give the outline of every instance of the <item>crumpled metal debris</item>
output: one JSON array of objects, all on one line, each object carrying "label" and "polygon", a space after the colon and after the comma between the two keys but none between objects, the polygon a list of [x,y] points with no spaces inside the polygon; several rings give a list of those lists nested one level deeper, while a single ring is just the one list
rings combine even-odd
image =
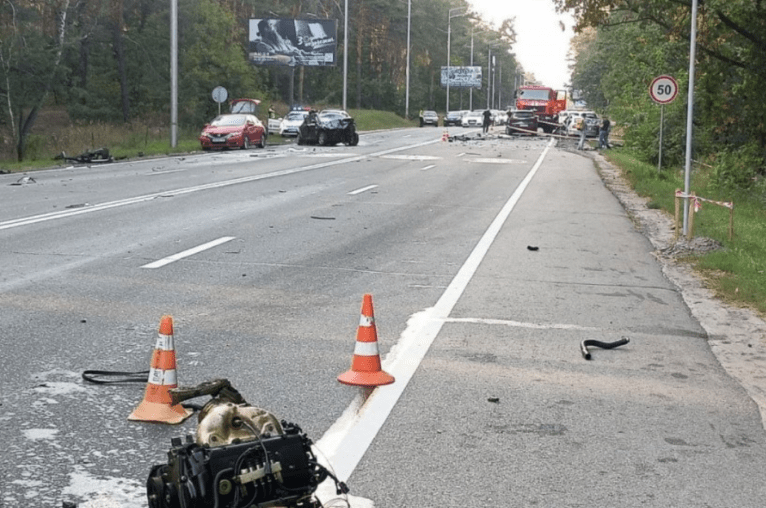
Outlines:
[{"label": "crumpled metal debris", "polygon": [[65,152],[62,152],[53,159],[58,160],[64,160],[68,162],[85,164],[94,163],[101,163],[114,162],[115,159],[109,154],[109,150],[106,148],[100,148],[98,149],[85,151],[81,154],[73,157],[67,156]]},{"label": "crumpled metal debris", "polygon": [[15,186],[19,186],[32,183],[36,183],[36,180],[32,177],[28,176],[24,176],[17,181],[10,184],[9,185]]}]

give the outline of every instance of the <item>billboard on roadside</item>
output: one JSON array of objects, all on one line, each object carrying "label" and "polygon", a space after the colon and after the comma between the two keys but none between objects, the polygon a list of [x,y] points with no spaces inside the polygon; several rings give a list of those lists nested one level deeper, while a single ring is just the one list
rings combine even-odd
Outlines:
[{"label": "billboard on roadside", "polygon": [[248,53],[250,62],[257,65],[304,66],[336,66],[337,32],[337,21],[330,19],[299,19],[277,18],[249,19],[249,44]]},{"label": "billboard on roadside", "polygon": [[478,66],[441,66],[441,86],[446,88],[448,79],[450,88],[474,88],[481,89],[482,83],[482,67]]}]

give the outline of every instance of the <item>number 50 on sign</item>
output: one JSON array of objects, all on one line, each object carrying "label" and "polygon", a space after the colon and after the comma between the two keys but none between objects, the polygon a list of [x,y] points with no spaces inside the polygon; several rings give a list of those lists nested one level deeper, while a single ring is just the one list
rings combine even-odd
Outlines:
[{"label": "number 50 on sign", "polygon": [[650,94],[652,99],[659,104],[668,104],[674,101],[678,93],[678,85],[676,81],[673,77],[666,75],[662,75],[655,78],[650,85]]}]

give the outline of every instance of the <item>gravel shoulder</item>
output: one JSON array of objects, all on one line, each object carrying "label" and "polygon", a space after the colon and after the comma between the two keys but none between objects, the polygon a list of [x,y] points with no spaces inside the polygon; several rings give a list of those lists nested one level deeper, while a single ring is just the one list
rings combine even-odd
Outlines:
[{"label": "gravel shoulder", "polygon": [[593,159],[604,183],[618,199],[631,217],[637,228],[648,237],[655,248],[654,254],[662,266],[665,274],[679,289],[691,313],[707,333],[711,349],[723,368],[739,382],[760,409],[762,423],[766,429],[766,322],[756,313],[748,309],[735,307],[718,300],[694,271],[691,265],[679,258],[693,253],[700,253],[717,247],[713,240],[698,237],[689,242],[683,237],[675,242],[673,218],[663,211],[647,208],[648,199],[638,196],[623,177],[619,168],[611,164],[596,150],[582,152]]}]

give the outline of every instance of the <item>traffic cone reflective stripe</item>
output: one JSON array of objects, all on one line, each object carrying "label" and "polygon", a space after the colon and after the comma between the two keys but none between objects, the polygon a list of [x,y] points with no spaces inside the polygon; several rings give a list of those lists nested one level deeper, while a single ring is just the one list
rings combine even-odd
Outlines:
[{"label": "traffic cone reflective stripe", "polygon": [[356,342],[354,353],[357,356],[370,357],[379,355],[377,344],[376,342],[371,343],[365,342]]},{"label": "traffic cone reflective stripe", "polygon": [[177,378],[175,352],[173,336],[172,316],[162,316],[159,332],[152,357],[148,381],[143,401],[138,405],[127,419],[135,421],[145,421],[174,424],[180,423],[193,413],[192,411],[184,408],[179,404],[173,405],[170,393],[170,389],[177,387]]},{"label": "traffic cone reflective stripe", "polygon": [[371,295],[366,294],[364,298],[353,358],[350,370],[337,377],[339,382],[350,385],[372,387],[390,384],[394,382],[394,377],[383,371],[381,365],[377,342],[377,335],[374,318]]}]

